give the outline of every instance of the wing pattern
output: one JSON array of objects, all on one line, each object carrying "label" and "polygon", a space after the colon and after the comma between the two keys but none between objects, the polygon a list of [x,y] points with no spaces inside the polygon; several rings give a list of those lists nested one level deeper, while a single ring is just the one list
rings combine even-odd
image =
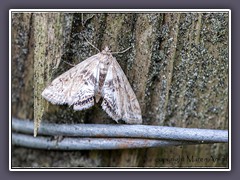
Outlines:
[{"label": "wing pattern", "polygon": [[142,124],[141,110],[135,94],[132,89],[123,71],[118,63],[114,57],[112,60],[112,64],[109,66],[107,74],[102,90],[102,96],[103,98],[102,107],[108,114],[111,117],[116,121],[120,119],[124,120],[126,123],[133,124]]},{"label": "wing pattern", "polygon": [[72,104],[75,110],[80,110],[88,108],[94,105],[94,96],[96,89],[96,84],[98,84],[98,64],[99,66],[98,54],[91,57],[80,63],[64,73],[58,77],[42,92],[42,96],[49,101],[54,104],[68,104],[70,107]]}]

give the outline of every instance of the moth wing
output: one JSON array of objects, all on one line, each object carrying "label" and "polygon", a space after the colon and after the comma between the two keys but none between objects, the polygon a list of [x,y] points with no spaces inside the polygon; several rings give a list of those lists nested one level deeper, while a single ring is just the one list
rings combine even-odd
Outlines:
[{"label": "moth wing", "polygon": [[112,64],[109,66],[105,81],[102,89],[101,94],[103,98],[102,107],[107,113],[110,117],[112,117],[116,122],[120,119],[124,120],[126,123],[133,124],[141,124],[142,122],[141,110],[138,101],[134,92],[132,89],[130,84],[128,80],[123,71],[118,63],[114,57],[112,60]]},{"label": "moth wing", "polygon": [[42,92],[42,96],[47,100],[54,104],[63,104],[74,105],[74,110],[80,110],[88,108],[94,105],[94,96],[96,88],[98,83],[99,71],[98,67],[99,63],[98,54],[97,54],[80,63],[69,70],[62,74],[52,81],[50,85]]}]

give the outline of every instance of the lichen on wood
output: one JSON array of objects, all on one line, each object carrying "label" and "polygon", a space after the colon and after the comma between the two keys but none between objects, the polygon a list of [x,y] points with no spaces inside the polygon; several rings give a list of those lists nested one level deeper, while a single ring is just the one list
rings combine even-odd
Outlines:
[{"label": "lichen on wood", "polygon": [[38,13],[33,15],[33,31],[35,43],[34,50],[34,136],[37,136],[37,131],[40,125],[43,115],[44,111],[47,110],[48,104],[42,97],[41,94],[46,85],[51,81],[54,70],[58,68],[61,58],[63,51],[63,29],[62,31],[63,25],[63,15],[60,13]]}]

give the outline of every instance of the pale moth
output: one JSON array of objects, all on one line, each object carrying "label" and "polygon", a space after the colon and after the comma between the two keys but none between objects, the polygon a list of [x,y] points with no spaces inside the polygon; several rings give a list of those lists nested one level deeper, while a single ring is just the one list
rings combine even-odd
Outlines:
[{"label": "pale moth", "polygon": [[58,77],[42,92],[42,96],[47,100],[54,104],[68,104],[69,106],[73,106],[73,110],[81,110],[89,108],[95,104],[93,103],[98,103],[102,96],[102,103],[101,105],[108,115],[117,122],[121,119],[127,123],[132,124],[141,124],[142,122],[141,110],[137,99],[135,94],[132,89],[123,71],[120,66],[116,60],[112,55],[108,47],[104,47],[106,48],[101,52],[88,58],[82,62],[73,67]]}]

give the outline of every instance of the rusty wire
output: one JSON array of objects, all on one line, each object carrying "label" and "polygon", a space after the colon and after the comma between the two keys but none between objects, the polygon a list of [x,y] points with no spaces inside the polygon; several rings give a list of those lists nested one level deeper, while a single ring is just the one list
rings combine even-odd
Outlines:
[{"label": "rusty wire", "polygon": [[[28,120],[20,120],[12,117],[12,130],[14,131],[12,134],[12,144],[27,147],[45,149],[71,150],[102,149],[112,149],[135,148],[140,148],[181,145],[198,144],[211,143],[228,142],[228,130],[199,129],[195,128],[187,128],[169,127],[146,125],[115,125],[93,124],[73,124],[69,125],[63,124],[42,123],[39,129],[39,136],[35,138],[33,136],[33,122]],[[53,137],[59,137],[54,139]]]}]

